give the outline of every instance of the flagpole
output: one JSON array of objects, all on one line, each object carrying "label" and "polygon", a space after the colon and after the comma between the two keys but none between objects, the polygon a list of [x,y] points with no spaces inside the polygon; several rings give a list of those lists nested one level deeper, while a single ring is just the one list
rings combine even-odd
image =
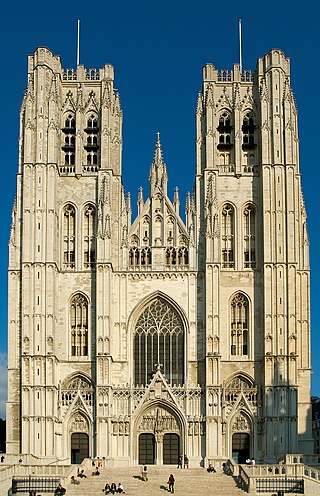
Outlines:
[{"label": "flagpole", "polygon": [[240,71],[240,75],[242,72],[242,21],[243,20],[239,19],[239,59]]},{"label": "flagpole", "polygon": [[77,61],[77,67],[79,66],[80,62],[80,20],[78,20],[77,23],[77,58],[76,63]]}]

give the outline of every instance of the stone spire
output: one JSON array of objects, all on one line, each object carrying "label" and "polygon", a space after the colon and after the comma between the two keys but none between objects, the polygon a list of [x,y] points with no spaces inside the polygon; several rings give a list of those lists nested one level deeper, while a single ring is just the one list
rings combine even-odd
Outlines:
[{"label": "stone spire", "polygon": [[153,163],[151,164],[150,171],[149,179],[150,185],[150,193],[152,197],[157,188],[160,188],[165,195],[167,195],[167,187],[168,179],[166,170],[166,166],[163,160],[161,145],[160,140],[160,134],[158,131],[157,135],[157,139],[156,146]]}]

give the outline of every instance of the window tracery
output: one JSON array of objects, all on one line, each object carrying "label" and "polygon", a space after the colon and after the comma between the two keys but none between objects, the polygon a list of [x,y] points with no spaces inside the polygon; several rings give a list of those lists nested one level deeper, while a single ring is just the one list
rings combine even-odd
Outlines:
[{"label": "window tracery", "polygon": [[65,268],[74,269],[75,265],[75,219],[76,221],[75,212],[75,208],[69,204],[64,207],[63,214],[63,254],[63,260]]},{"label": "window tracery", "polygon": [[249,305],[248,299],[241,293],[237,293],[233,298],[231,302],[231,355],[236,356],[248,356],[248,327]]},{"label": "window tracery", "polygon": [[222,249],[222,267],[227,268],[233,268],[235,260],[234,247],[234,209],[231,204],[227,203],[222,210],[222,224],[221,229],[222,237],[221,235]]},{"label": "window tracery", "polygon": [[84,243],[84,264],[85,268],[89,268],[94,265],[95,257],[95,239],[94,235],[95,225],[95,214],[96,216],[95,208],[91,205],[87,205],[84,210],[83,221]]},{"label": "window tracery", "polygon": [[242,147],[244,151],[244,149],[253,148],[255,145],[255,140],[254,133],[255,129],[254,120],[252,114],[248,114],[243,117],[242,131]]},{"label": "window tracery", "polygon": [[98,162],[98,155],[99,145],[98,141],[99,137],[99,131],[97,117],[92,113],[87,120],[87,126],[84,130],[86,134],[86,142],[84,147],[86,151],[86,162],[87,166],[97,166]]},{"label": "window tracery", "polygon": [[244,222],[244,268],[256,268],[256,257],[255,238],[256,210],[253,205],[247,205],[244,210],[243,220]]},{"label": "window tracery", "polygon": [[157,365],[161,364],[163,373],[166,378],[171,385],[178,384],[183,384],[184,378],[184,330],[182,321],[177,312],[166,302],[161,298],[157,298],[149,304],[140,316],[135,327],[134,336],[134,380],[136,385],[147,384],[155,371]]},{"label": "window tracery", "polygon": [[61,131],[64,133],[64,142],[62,146],[62,149],[64,153],[64,165],[75,165],[75,137],[76,131],[75,118],[72,113],[68,113],[65,119],[64,126]]},{"label": "window tracery", "polygon": [[88,356],[88,302],[86,298],[81,294],[76,294],[72,299],[70,307],[70,315],[71,337],[71,356]]},{"label": "window tracery", "polygon": [[231,123],[231,117],[229,112],[225,111],[223,112],[222,112],[219,118],[219,124],[217,129],[219,134],[218,139],[218,149],[220,150],[227,149],[231,148],[232,144],[231,134],[232,130]]}]

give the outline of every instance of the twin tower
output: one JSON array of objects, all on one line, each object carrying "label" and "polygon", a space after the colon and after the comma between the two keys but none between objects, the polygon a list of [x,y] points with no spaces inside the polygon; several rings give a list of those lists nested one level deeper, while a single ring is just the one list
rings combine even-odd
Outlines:
[{"label": "twin tower", "polygon": [[272,50],[259,60],[254,74],[235,65],[233,70],[220,72],[210,63],[203,68],[203,80],[196,107],[196,167],[194,192],[186,198],[185,219],[180,216],[178,190],[170,200],[167,191],[168,175],[158,134],[149,178],[150,188],[147,199],[139,190],[137,218],[132,219],[130,196],[125,194],[122,178],[122,110],[111,64],[89,72],[80,64],[76,70],[63,70],[60,58],[41,46],[28,59],[28,84],[21,107],[17,191],[13,209],[9,248],[9,368],[7,453],[37,456],[49,463],[68,460],[77,464],[87,457],[104,457],[115,465],[154,464],[176,464],[180,453],[186,453],[192,466],[221,462],[232,457],[240,463],[249,457],[261,462],[273,462],[286,453],[312,454],[310,386],[309,247],[299,169],[297,111],[290,84],[290,63],[281,50]]}]

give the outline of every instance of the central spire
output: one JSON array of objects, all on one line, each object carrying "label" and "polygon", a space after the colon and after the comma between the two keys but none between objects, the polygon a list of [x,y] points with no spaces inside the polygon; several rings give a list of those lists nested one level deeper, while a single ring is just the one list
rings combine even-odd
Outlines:
[{"label": "central spire", "polygon": [[166,165],[163,160],[161,144],[160,139],[160,132],[157,132],[157,139],[154,157],[153,163],[151,164],[150,171],[149,179],[150,185],[150,193],[152,197],[157,188],[161,189],[164,194],[167,195],[167,185],[168,179],[166,169]]}]

